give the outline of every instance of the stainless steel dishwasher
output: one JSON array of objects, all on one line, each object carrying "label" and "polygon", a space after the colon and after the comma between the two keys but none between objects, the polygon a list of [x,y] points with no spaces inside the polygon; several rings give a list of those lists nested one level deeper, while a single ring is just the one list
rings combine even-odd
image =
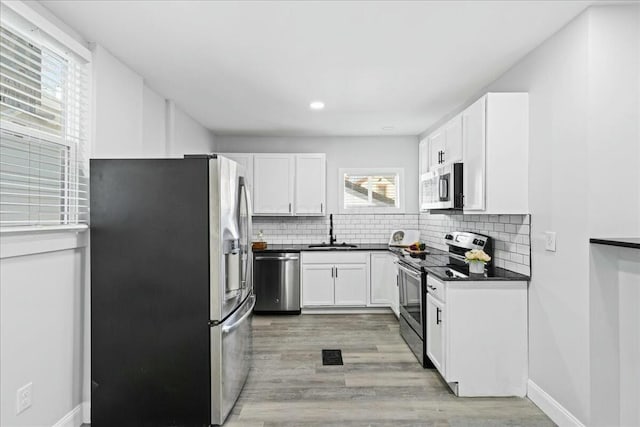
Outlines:
[{"label": "stainless steel dishwasher", "polygon": [[300,254],[287,252],[255,252],[254,257],[254,290],[256,297],[256,302],[254,312],[263,313],[300,314]]}]

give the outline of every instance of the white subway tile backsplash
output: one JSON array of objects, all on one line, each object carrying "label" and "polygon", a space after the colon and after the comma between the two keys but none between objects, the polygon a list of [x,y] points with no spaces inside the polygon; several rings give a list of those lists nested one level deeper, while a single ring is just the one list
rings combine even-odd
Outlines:
[{"label": "white subway tile backsplash", "polygon": [[[492,215],[424,214],[398,214],[386,215],[380,214],[334,215],[334,232],[339,242],[346,241],[357,244],[368,243],[387,243],[392,231],[396,229],[420,229],[421,240],[431,246],[444,250],[448,250],[443,238],[446,233],[452,231],[472,231],[488,235],[494,239],[495,251],[495,266],[530,275],[530,215]],[[266,241],[273,244],[292,244],[328,242],[329,221],[328,217],[253,217],[254,240],[257,236],[258,231],[262,230]]]},{"label": "white subway tile backsplash", "polygon": [[[368,243],[387,243],[392,231],[398,229],[419,229],[419,215],[415,214],[397,215],[364,214],[352,215],[346,215],[334,214],[334,233],[337,237],[339,242],[346,241],[357,244]],[[266,241],[273,244],[302,243],[319,243],[329,241],[329,216],[325,217],[253,217],[253,238],[256,239],[258,232],[262,230]]]},{"label": "white subway tile backsplash", "polygon": [[495,250],[494,257],[495,265],[499,267],[504,268],[524,274],[530,275],[530,215],[488,215],[432,214],[424,213],[419,215],[419,222],[421,233],[421,239],[431,246],[444,250],[448,249],[442,237],[449,231],[473,231],[493,237]]}]

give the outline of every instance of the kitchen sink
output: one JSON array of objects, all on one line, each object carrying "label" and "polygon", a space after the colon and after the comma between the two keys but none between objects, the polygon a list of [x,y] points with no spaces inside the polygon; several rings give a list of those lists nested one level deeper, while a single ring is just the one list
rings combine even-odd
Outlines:
[{"label": "kitchen sink", "polygon": [[338,243],[330,244],[325,243],[308,245],[309,250],[310,249],[322,249],[326,250],[343,249],[350,249],[357,248],[358,246],[354,244],[349,244],[342,242],[344,243],[336,244]]}]

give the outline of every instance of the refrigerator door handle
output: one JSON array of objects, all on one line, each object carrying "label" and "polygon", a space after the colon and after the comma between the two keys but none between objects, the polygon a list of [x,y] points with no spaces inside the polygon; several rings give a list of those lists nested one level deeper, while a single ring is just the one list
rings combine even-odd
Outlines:
[{"label": "refrigerator door handle", "polygon": [[242,282],[242,288],[246,289],[248,282],[251,281],[252,271],[251,272],[252,262],[251,237],[252,235],[252,212],[251,199],[249,194],[249,190],[243,176],[240,180],[245,200],[245,204],[247,211],[247,232],[245,237],[246,241],[245,245],[246,251],[244,270],[244,274]]},{"label": "refrigerator door handle", "polygon": [[255,306],[255,298],[252,298],[251,306],[247,311],[247,312],[240,317],[237,321],[230,325],[226,325],[222,327],[222,331],[223,335],[229,334],[231,333],[241,325],[252,313]]}]

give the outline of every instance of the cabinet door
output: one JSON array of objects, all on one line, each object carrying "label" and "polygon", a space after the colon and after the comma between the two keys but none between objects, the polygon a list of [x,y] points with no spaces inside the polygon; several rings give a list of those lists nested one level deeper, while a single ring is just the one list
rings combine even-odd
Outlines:
[{"label": "cabinet door", "polygon": [[293,211],[293,183],[294,165],[293,156],[289,154],[254,154],[254,215],[292,215]]},{"label": "cabinet door", "polygon": [[371,267],[369,301],[369,305],[374,306],[391,306],[391,301],[392,291],[396,289],[395,276],[393,270],[394,267],[393,260],[387,253],[372,253],[370,263]]},{"label": "cabinet door", "polygon": [[221,155],[235,161],[244,167],[245,175],[245,181],[250,195],[253,203],[253,154],[247,153],[221,153]]},{"label": "cabinet door", "polygon": [[463,136],[462,115],[460,114],[450,121],[447,124],[445,128],[445,144],[443,160],[447,164],[458,162],[461,162],[463,157]]},{"label": "cabinet door", "polygon": [[367,271],[367,264],[339,264],[335,266],[335,305],[350,306],[366,306]]},{"label": "cabinet door", "polygon": [[429,169],[431,170],[436,167],[440,166],[442,158],[441,153],[444,149],[445,145],[445,134],[442,130],[438,130],[429,137]]},{"label": "cabinet door", "polygon": [[429,140],[427,136],[424,139],[420,141],[419,146],[419,172],[420,176],[428,172],[429,168]]},{"label": "cabinet door", "polygon": [[391,292],[392,290],[391,303],[391,308],[395,315],[399,318],[399,274],[398,269],[397,260],[395,256],[393,256],[394,258],[392,262],[392,272],[393,276],[392,278],[393,282]]},{"label": "cabinet door", "polygon": [[444,378],[446,379],[445,370],[445,330],[445,326],[443,322],[444,316],[444,304],[432,297],[431,294],[427,294],[427,299],[426,316],[427,320],[426,325],[426,331],[427,341],[426,345],[427,355]]},{"label": "cabinet door", "polygon": [[296,154],[295,159],[295,214],[307,216],[325,215],[326,209],[326,156],[323,154]]},{"label": "cabinet door", "polygon": [[333,265],[329,264],[302,264],[302,296],[303,306],[329,306],[334,304],[334,274],[335,270]]},{"label": "cabinet door", "polygon": [[481,211],[485,209],[485,110],[486,97],[482,97],[463,112],[463,154],[464,170],[463,177],[464,211]]}]

